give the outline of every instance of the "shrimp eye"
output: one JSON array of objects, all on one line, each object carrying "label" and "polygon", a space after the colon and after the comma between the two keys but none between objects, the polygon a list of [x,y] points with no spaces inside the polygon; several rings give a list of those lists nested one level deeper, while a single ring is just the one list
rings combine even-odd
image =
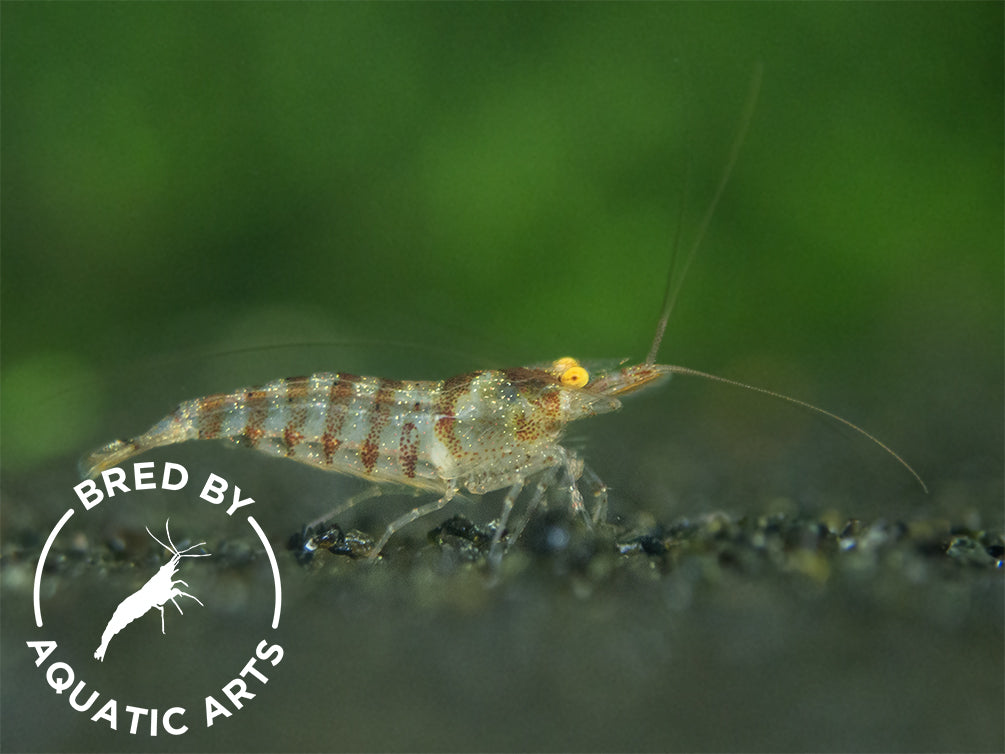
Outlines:
[{"label": "shrimp eye", "polygon": [[578,361],[574,358],[569,356],[557,359],[552,365],[551,371],[557,375],[561,375],[570,368],[580,366]]},{"label": "shrimp eye", "polygon": [[554,375],[558,376],[561,382],[565,387],[580,388],[586,385],[589,381],[589,374],[587,370],[581,366],[575,358],[569,357],[564,357],[553,362],[550,370]]},{"label": "shrimp eye", "polygon": [[560,379],[563,385],[567,387],[580,388],[586,385],[589,380],[589,374],[586,369],[577,364],[566,369],[562,373]]}]

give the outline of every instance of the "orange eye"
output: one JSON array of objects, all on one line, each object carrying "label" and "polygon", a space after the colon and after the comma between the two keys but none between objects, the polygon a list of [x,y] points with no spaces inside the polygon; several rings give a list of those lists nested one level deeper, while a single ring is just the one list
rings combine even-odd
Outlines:
[{"label": "orange eye", "polygon": [[589,375],[586,369],[577,364],[566,369],[562,373],[560,378],[563,385],[567,387],[579,388],[585,386],[589,380]]}]

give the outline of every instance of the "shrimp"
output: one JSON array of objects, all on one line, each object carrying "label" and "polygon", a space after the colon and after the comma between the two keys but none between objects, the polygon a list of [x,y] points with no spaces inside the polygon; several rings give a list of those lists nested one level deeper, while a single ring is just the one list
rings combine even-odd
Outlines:
[{"label": "shrimp", "polygon": [[183,550],[178,550],[171,539],[168,520],[165,527],[169,545],[165,545],[147,529],[148,534],[159,544],[172,553],[172,557],[145,583],[135,592],[127,596],[116,608],[111,618],[103,631],[100,644],[94,654],[95,659],[102,662],[111,639],[128,625],[154,608],[160,610],[162,626],[162,634],[165,634],[164,615],[163,605],[170,600],[182,615],[183,613],[175,597],[184,596],[189,597],[202,606],[202,602],[195,596],[179,589],[176,585],[181,584],[188,586],[187,582],[174,578],[182,557],[208,557],[210,553],[186,554],[191,550],[206,543],[201,542]]},{"label": "shrimp", "polygon": [[[752,114],[761,74],[757,71],[728,163],[675,283],[676,243],[661,314],[647,359],[636,365],[594,368],[571,357],[515,368],[469,372],[441,381],[406,381],[332,372],[280,379],[257,386],[185,401],[148,431],[129,440],[115,440],[82,460],[82,473],[93,478],[105,470],[150,449],[192,440],[224,439],[275,456],[380,483],[394,483],[439,496],[434,501],[418,507],[390,523],[370,554],[376,558],[396,530],[443,507],[463,490],[476,495],[507,489],[490,549],[490,559],[498,561],[500,544],[512,508],[532,477],[541,475],[527,502],[528,515],[559,478],[568,492],[572,510],[590,525],[605,519],[608,488],[575,452],[560,443],[568,423],[621,409],[623,396],[660,383],[673,374],[696,376],[760,392],[793,403],[846,425],[886,450],[925,486],[918,474],[899,456],[868,432],[828,411],[778,393],[684,367],[656,363],[660,343],[683,280],[730,175]],[[595,504],[588,515],[578,483],[584,476],[591,485]],[[507,538],[513,542],[519,530]]]}]

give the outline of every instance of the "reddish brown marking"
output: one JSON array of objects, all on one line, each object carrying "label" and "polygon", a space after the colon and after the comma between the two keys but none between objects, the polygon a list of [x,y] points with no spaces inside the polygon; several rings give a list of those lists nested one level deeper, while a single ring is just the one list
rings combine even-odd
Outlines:
[{"label": "reddish brown marking", "polygon": [[229,399],[233,402],[233,396],[222,394],[215,394],[197,400],[197,410],[199,439],[213,439],[219,436],[221,427]]},{"label": "reddish brown marking", "polygon": [[543,419],[539,422],[542,432],[553,435],[560,433],[562,425],[561,418],[561,400],[559,394],[553,391],[548,391],[541,396],[537,404],[541,409]]},{"label": "reddish brown marking", "polygon": [[307,376],[288,377],[284,380],[287,390],[287,402],[291,403],[304,398],[308,393],[310,382]]},{"label": "reddish brown marking", "polygon": [[379,401],[389,395],[393,395],[393,391],[404,389],[406,387],[406,383],[400,380],[379,378],[379,388],[376,396],[376,400]]},{"label": "reddish brown marking", "polygon": [[546,417],[550,418],[555,418],[559,416],[561,405],[561,401],[558,393],[553,391],[543,393],[540,398],[538,404]]},{"label": "reddish brown marking", "polygon": [[559,378],[552,374],[543,370],[524,367],[516,367],[502,370],[504,377],[512,383],[518,383],[535,382],[542,385],[557,384],[560,382]]},{"label": "reddish brown marking", "polygon": [[256,447],[258,443],[265,433],[263,429],[254,428],[250,426],[246,426],[243,431],[242,435],[243,441],[251,447]]},{"label": "reddish brown marking", "polygon": [[441,416],[434,425],[434,433],[455,460],[463,459],[466,454],[462,444],[455,433],[455,411],[457,400],[466,394],[472,382],[483,373],[479,372],[473,372],[455,376],[445,381],[438,393],[434,405],[434,411]]},{"label": "reddish brown marking", "polygon": [[359,451],[360,458],[367,473],[372,473],[376,466],[379,455],[379,447],[368,439],[361,444]]},{"label": "reddish brown marking", "polygon": [[310,383],[308,377],[294,377],[285,380],[286,386],[286,401],[288,405],[297,406],[304,404],[310,396]]},{"label": "reddish brown marking", "polygon": [[297,431],[293,422],[290,422],[284,430],[283,437],[285,443],[288,449],[287,454],[289,456],[293,455],[294,448],[303,440],[304,435]]},{"label": "reddish brown marking", "polygon": [[463,448],[459,440],[454,433],[454,426],[457,420],[450,416],[443,416],[437,420],[434,426],[434,430],[437,437],[443,444],[455,459],[460,459],[464,454]]},{"label": "reddish brown marking", "polygon": [[400,442],[400,448],[399,463],[407,478],[415,478],[418,455],[418,433],[415,424],[411,422],[406,422],[402,427]]},{"label": "reddish brown marking", "polygon": [[322,435],[323,450],[326,462],[326,463],[330,464],[333,456],[340,444],[340,440],[336,439],[333,435],[326,433]]},{"label": "reddish brown marking", "polygon": [[329,397],[331,402],[337,405],[346,405],[352,397],[354,393],[355,383],[360,378],[350,379],[344,376],[337,375],[331,386],[329,393]]},{"label": "reddish brown marking", "polygon": [[378,379],[378,388],[374,397],[374,408],[369,412],[370,426],[366,439],[361,443],[359,452],[360,458],[367,473],[372,473],[376,466],[381,438],[381,434],[390,419],[390,409],[395,403],[395,392],[402,385],[401,381]]},{"label": "reddish brown marking", "polygon": [[334,453],[341,444],[341,434],[346,414],[344,408],[348,406],[354,394],[355,381],[360,379],[354,375],[336,375],[329,391],[328,401],[329,403],[323,436],[324,451],[326,463],[331,464]]},{"label": "reddish brown marking", "polygon": [[436,398],[434,402],[434,408],[437,414],[448,417],[454,417],[456,402],[467,393],[472,382],[482,373],[474,372],[455,376],[445,381],[436,393]]},{"label": "reddish brown marking", "polygon": [[253,388],[245,392],[245,404],[248,409],[248,419],[243,432],[243,436],[251,447],[255,447],[261,438],[265,435],[264,426],[267,417],[269,404],[269,395],[266,391],[259,388]]},{"label": "reddish brown marking", "polygon": [[[290,409],[289,413],[290,419],[286,433],[293,431],[298,437],[294,445],[303,439],[303,430],[306,425],[309,414],[310,383],[309,377],[292,377],[286,380],[287,392],[286,402]],[[287,445],[292,448],[288,438]]]},{"label": "reddish brown marking", "polygon": [[521,413],[516,418],[514,422],[514,428],[516,440],[523,443],[531,442],[539,437],[539,433],[537,425],[533,422],[527,419],[526,415]]},{"label": "reddish brown marking", "polygon": [[443,383],[442,394],[453,394],[459,391],[465,390],[482,372],[471,372],[454,376],[448,379]]}]

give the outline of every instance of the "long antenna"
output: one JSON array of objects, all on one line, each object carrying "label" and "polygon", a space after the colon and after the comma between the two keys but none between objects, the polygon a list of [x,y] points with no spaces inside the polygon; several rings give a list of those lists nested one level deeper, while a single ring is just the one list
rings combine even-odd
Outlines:
[{"label": "long antenna", "polygon": [[804,401],[774,391],[682,366],[669,365],[664,368],[673,373],[698,377],[749,390],[782,400],[824,416],[838,422],[863,436],[884,450],[904,467],[919,483],[927,495],[928,487],[917,472],[898,454],[876,437],[862,428],[836,414]]},{"label": "long antenna", "polygon": [[[654,364],[671,314],[675,305],[687,273],[701,243],[730,178],[749,128],[759,95],[763,74],[763,64],[759,62],[755,65],[746,100],[725,168],[715,192],[702,218],[695,238],[675,279],[680,233],[680,223],[674,240],[671,263],[660,316],[652,345],[645,362],[648,366]],[[928,494],[928,487],[918,473],[898,454],[871,433],[838,415],[809,403],[778,392],[682,366],[668,365],[663,368],[672,373],[698,377],[749,390],[785,401],[833,420],[853,430],[884,450],[906,469]]]},{"label": "long antenna", "polygon": [[714,195],[702,218],[694,241],[689,249],[679,273],[675,278],[676,254],[679,238],[679,226],[671,261],[671,269],[668,278],[660,317],[652,345],[645,362],[647,364],[654,364],[670,316],[675,305],[687,273],[701,243],[730,178],[749,128],[758,99],[763,75],[763,63],[758,62],[754,68],[739,126],[733,141],[728,160]]}]

